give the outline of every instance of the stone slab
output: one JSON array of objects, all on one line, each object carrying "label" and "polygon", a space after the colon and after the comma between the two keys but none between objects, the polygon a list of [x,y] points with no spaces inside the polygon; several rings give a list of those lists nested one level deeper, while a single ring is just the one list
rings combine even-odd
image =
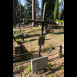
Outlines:
[{"label": "stone slab", "polygon": [[44,70],[41,70],[37,72],[37,74],[41,74],[44,73]]},{"label": "stone slab", "polygon": [[46,56],[37,58],[31,60],[31,69],[32,73],[37,72],[37,71],[45,69],[48,63],[48,58],[49,57]]},{"label": "stone slab", "polygon": [[20,46],[15,46],[15,55],[19,55],[21,50]]}]

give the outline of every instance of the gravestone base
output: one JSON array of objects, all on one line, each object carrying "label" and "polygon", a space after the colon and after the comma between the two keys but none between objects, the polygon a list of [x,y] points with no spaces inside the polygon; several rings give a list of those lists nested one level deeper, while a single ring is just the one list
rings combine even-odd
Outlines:
[{"label": "gravestone base", "polygon": [[44,73],[44,70],[41,70],[37,72],[37,74],[41,74]]}]

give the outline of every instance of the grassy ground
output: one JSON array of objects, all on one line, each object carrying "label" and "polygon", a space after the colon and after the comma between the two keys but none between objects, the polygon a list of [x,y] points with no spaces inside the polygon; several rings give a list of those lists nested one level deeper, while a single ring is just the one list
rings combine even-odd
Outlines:
[{"label": "grassy ground", "polygon": [[[60,30],[62,29],[53,29],[54,32],[52,33],[47,34],[45,37],[45,45],[42,46],[41,55],[43,56],[47,55],[48,57],[49,62],[47,63],[49,63],[54,67],[49,67],[53,70],[48,70],[48,71],[47,75],[45,72],[44,74],[46,74],[46,77],[48,77],[48,75],[51,75],[49,77],[59,77],[64,73],[64,69],[60,69],[58,70],[56,69],[60,67],[59,66],[64,64],[64,57],[60,58],[58,58],[56,53],[59,51],[59,47],[57,46],[61,46],[59,45],[64,44],[64,33]],[[29,52],[36,52],[37,55],[38,51],[38,39],[40,35],[41,31],[41,28],[39,27],[25,27],[24,30],[26,31],[23,31],[27,34],[27,38],[25,38],[25,42],[23,44],[26,48],[28,51]],[[13,29],[14,35],[15,36],[17,41],[22,40],[21,38],[18,37],[23,33],[18,31],[20,30],[18,28],[14,29],[16,28]],[[31,63],[29,62],[24,63],[26,64],[22,64],[22,66],[26,67],[27,66]],[[19,62],[17,63],[13,63],[13,65],[21,64],[23,62]],[[55,50],[50,50],[50,49],[52,46],[55,47]],[[15,67],[13,71],[15,72],[17,70],[15,68],[17,67]],[[45,77],[43,75],[39,77]],[[64,54],[64,49],[63,52]],[[45,31],[44,32],[45,34]],[[53,55],[54,54],[56,55]]]},{"label": "grassy ground", "polygon": [[55,20],[55,21],[60,23],[64,23],[64,21],[62,20]]},{"label": "grassy ground", "polygon": [[[41,31],[40,27],[33,27],[31,28],[25,28],[25,31],[23,31],[27,34],[27,38],[25,38],[25,43],[23,43],[23,44],[29,52],[34,51],[38,51],[38,39],[40,35]],[[52,33],[54,34],[50,33],[45,36],[46,41],[45,39],[45,44],[46,45],[42,46],[42,50],[48,48],[52,46],[57,46],[58,45],[59,47],[60,44],[64,44],[64,34],[60,34],[61,30],[59,29],[54,29],[54,33]],[[14,32],[18,32],[13,35],[17,38],[16,40],[18,41],[23,39],[17,37],[23,33],[18,31],[20,30],[19,29],[15,29],[14,27]],[[44,32],[45,34],[45,31]]]}]

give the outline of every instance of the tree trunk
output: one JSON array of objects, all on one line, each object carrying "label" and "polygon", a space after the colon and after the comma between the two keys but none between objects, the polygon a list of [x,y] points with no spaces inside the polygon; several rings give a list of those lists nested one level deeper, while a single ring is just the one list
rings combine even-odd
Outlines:
[{"label": "tree trunk", "polygon": [[[36,16],[35,11],[35,0],[32,0],[32,19],[34,20]],[[35,22],[32,22],[32,26],[35,26]]]},{"label": "tree trunk", "polygon": [[41,14],[43,17],[43,0],[41,0]]},{"label": "tree trunk", "polygon": [[21,0],[19,0],[20,8],[20,19],[21,17]]},{"label": "tree trunk", "polygon": [[16,24],[16,0],[13,0],[13,26],[17,25]]}]

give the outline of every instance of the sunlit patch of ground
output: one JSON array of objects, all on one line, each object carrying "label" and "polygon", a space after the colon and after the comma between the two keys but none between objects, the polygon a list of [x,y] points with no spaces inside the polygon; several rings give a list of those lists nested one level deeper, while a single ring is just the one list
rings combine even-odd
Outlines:
[{"label": "sunlit patch of ground", "polygon": [[[64,57],[60,58],[57,57],[57,52],[59,51],[59,47],[57,46],[61,46],[59,45],[64,44],[64,33],[62,33],[61,29],[53,29],[54,31],[54,33],[50,33],[45,36],[46,41],[45,39],[45,45],[42,46],[42,50],[41,55],[43,56],[47,55],[48,57],[49,62],[47,63],[51,63],[49,64],[53,65],[57,66],[59,63],[59,65],[64,64]],[[25,27],[24,31],[25,29],[24,33],[28,34],[27,35],[27,38],[25,38],[25,43],[22,44],[26,47],[26,48],[28,51],[29,52],[36,52],[37,55],[38,51],[37,53],[38,49],[38,39],[40,35],[41,31],[41,28],[39,27],[28,27],[26,28],[27,27]],[[63,74],[64,70],[55,70],[57,71],[47,74],[50,75],[52,77],[53,77],[53,74],[57,74],[59,77]],[[15,38],[16,36],[21,34],[23,33],[18,31],[20,30],[17,28],[16,30],[15,28],[13,29]],[[24,64],[21,65],[25,67],[29,65],[27,64],[30,64],[30,62],[28,62]],[[50,50],[50,49],[52,46],[56,48],[54,50]],[[19,40],[23,40],[20,38],[15,39],[18,41]],[[21,62],[19,63],[15,63],[12,65],[18,64],[22,63]],[[16,71],[15,67],[13,71],[15,72]],[[64,49],[62,50],[63,52],[64,54]],[[21,30],[23,31],[23,29]],[[45,34],[45,31],[44,32]]]}]

